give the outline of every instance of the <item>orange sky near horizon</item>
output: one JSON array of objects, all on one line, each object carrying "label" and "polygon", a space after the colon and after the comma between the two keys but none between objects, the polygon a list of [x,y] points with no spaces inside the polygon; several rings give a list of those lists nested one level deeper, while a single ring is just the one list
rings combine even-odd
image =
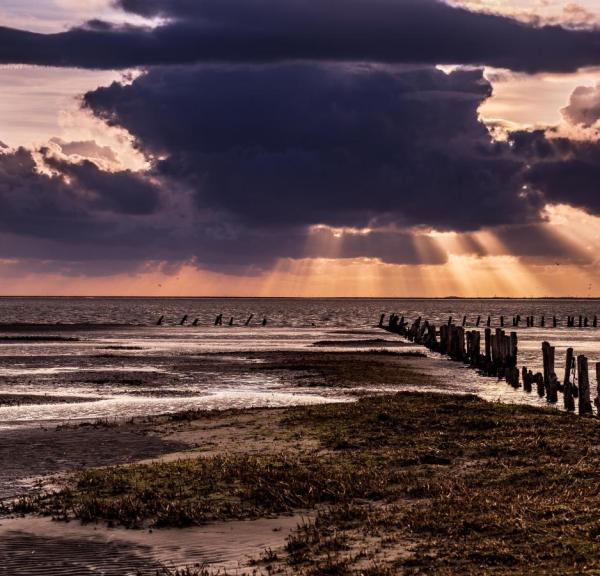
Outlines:
[{"label": "orange sky near horizon", "polygon": [[16,296],[36,295],[45,296],[177,296],[344,297],[444,297],[453,295],[463,297],[600,297],[600,272],[596,248],[600,240],[600,219],[566,206],[557,206],[548,209],[548,230],[552,231],[558,245],[568,242],[575,260],[549,263],[515,256],[489,231],[474,233],[477,245],[483,247],[484,254],[470,254],[464,235],[456,233],[428,233],[446,251],[448,262],[438,265],[395,265],[368,258],[348,259],[316,258],[282,259],[269,271],[239,271],[235,274],[226,274],[202,269],[191,263],[181,263],[174,272],[173,265],[149,261],[132,272],[101,276],[76,275],[30,272],[23,275],[14,275],[9,272],[20,261],[0,260],[0,294]]}]

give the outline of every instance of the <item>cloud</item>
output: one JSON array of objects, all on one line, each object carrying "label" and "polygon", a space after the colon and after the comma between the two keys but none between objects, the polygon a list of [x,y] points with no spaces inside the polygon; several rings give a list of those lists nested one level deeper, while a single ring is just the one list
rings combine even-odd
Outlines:
[{"label": "cloud", "polygon": [[116,84],[86,94],[84,103],[98,116],[131,132],[143,153],[163,158],[154,165],[157,175],[192,189],[198,209],[215,211],[245,226],[303,226],[316,224],[362,227],[392,222],[407,226],[428,226],[442,229],[467,230],[535,218],[536,207],[519,197],[518,176],[522,163],[511,154],[507,145],[493,142],[477,115],[478,106],[492,93],[480,70],[458,70],[449,75],[432,68],[393,70],[374,67],[350,67],[285,65],[269,66],[155,68],[128,85]]},{"label": "cloud", "polygon": [[457,64],[486,65],[523,71],[572,71],[584,66],[598,64],[600,56],[600,30],[571,30],[555,26],[533,26],[503,16],[473,12],[435,0],[291,0],[284,2],[277,0],[120,0],[120,6],[126,11],[148,17],[164,17],[164,23],[154,28],[125,25],[120,26],[94,21],[83,27],[56,34],[46,35],[0,27],[0,63],[13,63],[109,69],[143,66],[216,62],[259,63],[297,60],[326,61],[360,61],[392,63]]},{"label": "cloud", "polygon": [[582,125],[586,127],[592,127],[600,118],[600,84],[593,87],[585,86],[578,87],[572,94],[568,106],[562,109],[562,113],[566,120],[575,125]]},{"label": "cloud", "polygon": [[100,146],[93,140],[67,142],[59,138],[55,137],[50,142],[57,145],[62,153],[68,156],[81,157],[85,158],[105,161],[111,164],[118,164],[118,158],[111,148],[107,146]]},{"label": "cloud", "polygon": [[57,262],[56,270],[73,273],[106,274],[111,267],[114,271],[133,270],[145,261],[173,263],[194,262],[208,269],[246,272],[270,267],[280,258],[375,258],[395,264],[440,264],[446,262],[447,254],[430,239],[399,230],[376,231],[358,234],[348,233],[339,238],[327,230],[313,231],[307,226],[280,226],[248,227],[195,211],[194,206],[186,207],[184,199],[168,193],[168,186],[155,178],[127,171],[105,172],[88,160],[72,163],[56,157],[47,150],[40,150],[45,172],[40,172],[33,154],[23,147],[0,155],[0,258],[24,259],[28,261]]},{"label": "cloud", "polygon": [[112,234],[116,232],[116,218],[122,216],[147,215],[159,209],[160,191],[142,175],[126,171],[114,173],[105,172],[89,161],[75,164],[68,164],[48,156],[44,156],[45,164],[56,172],[52,175],[40,172],[31,152],[22,147],[12,152],[0,153],[0,229],[5,233],[15,233],[41,238],[75,242],[88,240],[95,243],[107,242]]},{"label": "cloud", "polygon": [[592,214],[600,214],[600,197],[598,193],[598,182],[600,182],[600,141],[574,140],[561,137],[553,137],[551,133],[537,130],[529,132],[515,132],[510,135],[513,145],[514,153],[527,160],[528,164],[523,173],[523,182],[535,192],[542,194],[545,203],[562,203],[582,209]]}]

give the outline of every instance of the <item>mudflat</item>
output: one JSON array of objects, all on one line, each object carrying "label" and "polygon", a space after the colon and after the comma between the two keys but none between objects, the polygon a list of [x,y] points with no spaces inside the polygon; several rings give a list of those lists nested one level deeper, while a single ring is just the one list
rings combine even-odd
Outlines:
[{"label": "mudflat", "polygon": [[[194,411],[135,420],[31,431],[26,455],[2,453],[3,462],[16,458],[4,477],[7,485],[28,476],[61,473],[53,478],[45,478],[37,491],[24,484],[4,501],[5,520],[0,527],[0,555],[12,556],[17,549],[30,571],[11,573],[36,574],[44,567],[69,563],[71,573],[173,574],[187,566],[185,575],[234,574],[590,574],[599,572],[598,548],[600,491],[598,487],[600,431],[597,421],[542,408],[491,403],[470,395],[451,395],[422,392],[380,393],[383,384],[404,379],[417,387],[432,384],[428,358],[367,352],[327,352],[262,354],[256,370],[281,372],[303,388],[312,381],[339,390],[363,384],[366,391],[352,400],[323,405],[210,412]],[[84,555],[75,551],[86,541],[93,543]],[[164,533],[170,553],[158,542]],[[2,432],[3,451],[10,438]],[[28,549],[39,551],[34,555],[21,554]],[[107,556],[115,566],[105,566]]]}]

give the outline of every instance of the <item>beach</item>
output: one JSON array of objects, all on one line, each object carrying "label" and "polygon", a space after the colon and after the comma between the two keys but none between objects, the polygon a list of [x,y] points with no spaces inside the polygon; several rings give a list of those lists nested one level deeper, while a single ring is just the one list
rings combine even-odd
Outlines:
[{"label": "beach", "polygon": [[[596,520],[599,428],[596,419],[566,414],[534,394],[527,394],[371,325],[209,327],[96,324],[53,325],[36,323],[3,326],[0,362],[0,502],[0,574],[130,574],[134,575],[289,574],[438,574],[593,573],[598,569]],[[592,329],[576,337],[591,341]]]}]

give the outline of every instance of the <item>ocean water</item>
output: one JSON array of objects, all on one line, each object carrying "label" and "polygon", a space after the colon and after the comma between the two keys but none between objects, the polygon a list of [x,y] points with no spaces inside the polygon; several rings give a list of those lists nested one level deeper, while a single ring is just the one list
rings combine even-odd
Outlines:
[{"label": "ocean water", "polygon": [[[535,370],[541,369],[541,342],[546,340],[556,347],[557,374],[562,378],[565,351],[568,346],[589,357],[592,385],[595,391],[594,362],[600,362],[600,329],[566,328],[566,316],[600,316],[600,300],[328,299],[124,298],[0,298],[0,396],[14,395],[12,405],[0,405],[0,427],[35,425],[83,419],[108,418],[162,413],[194,408],[218,409],[231,407],[270,406],[340,401],[348,398],[346,390],[291,386],[285,376],[275,371],[261,372],[253,352],[308,351],[323,350],[312,346],[318,340],[346,340],[345,350],[352,350],[353,341],[377,338],[398,338],[374,329],[381,314],[398,313],[410,321],[420,316],[439,325],[452,316],[459,324],[466,314],[468,327],[473,326],[478,315],[492,317],[492,327],[498,326],[500,315],[505,317],[507,331],[515,314],[536,316],[536,328],[519,328],[519,364]],[[429,368],[443,384],[434,389],[452,392],[476,393],[487,399],[542,405],[545,400],[523,393],[431,353]],[[539,328],[539,319],[543,314],[548,322],[555,314],[559,320],[558,328]],[[224,326],[214,327],[216,315],[223,314]],[[409,389],[390,382],[384,390]],[[185,326],[178,325],[185,314],[189,320]],[[247,328],[244,323],[252,313],[254,318]],[[165,316],[162,326],[155,325],[161,316]],[[30,399],[20,403],[19,395]],[[197,318],[197,326],[190,325]]]}]

